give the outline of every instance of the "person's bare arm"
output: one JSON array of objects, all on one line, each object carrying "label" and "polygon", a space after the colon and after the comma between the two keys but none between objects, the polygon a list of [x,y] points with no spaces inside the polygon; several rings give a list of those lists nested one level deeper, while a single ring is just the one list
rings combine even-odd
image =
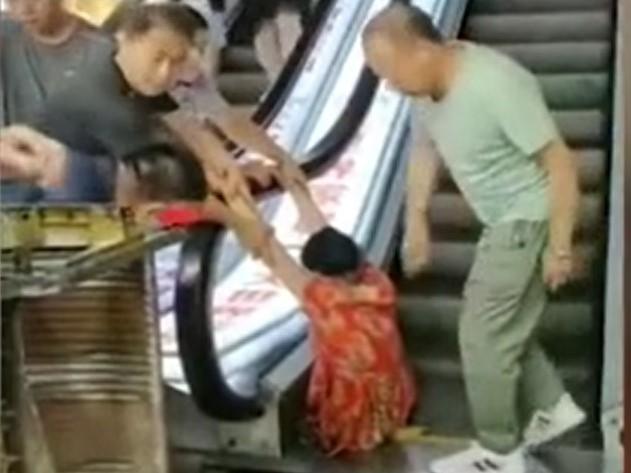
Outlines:
[{"label": "person's bare arm", "polygon": [[430,200],[437,183],[437,178],[440,165],[440,159],[433,145],[422,133],[418,132],[415,137],[408,164],[406,188],[405,225],[402,254],[404,272],[409,277],[413,276],[422,270],[429,263],[430,255],[429,208]]},{"label": "person's bare arm", "polygon": [[563,141],[559,139],[546,146],[540,153],[540,163],[547,172],[549,180],[550,211],[549,232],[549,250],[546,256],[544,277],[549,287],[554,290],[566,283],[571,276],[573,255],[572,249],[573,243],[573,236],[577,219],[580,195],[576,157]]},{"label": "person's bare arm", "polygon": [[233,200],[239,197],[247,206],[254,206],[254,201],[249,190],[248,184],[231,155],[226,150],[222,142],[195,117],[184,112],[176,112],[164,116],[163,120],[169,128],[194,154],[200,162],[204,170],[206,179],[212,189],[221,191],[227,200]]},{"label": "person's bare arm", "polygon": [[302,185],[306,185],[306,180],[298,165],[289,154],[270,137],[263,128],[254,122],[247,116],[239,112],[232,107],[226,107],[212,116],[212,122],[221,129],[226,136],[236,143],[244,148],[258,153],[273,161],[278,165],[285,175]]},{"label": "person's bare arm", "polygon": [[252,253],[256,258],[260,258],[270,270],[295,296],[298,300],[302,301],[304,290],[311,278],[311,274],[290,256],[287,250],[275,237],[271,228],[256,215],[245,216],[239,213],[232,213],[228,226],[233,230],[244,248]]}]

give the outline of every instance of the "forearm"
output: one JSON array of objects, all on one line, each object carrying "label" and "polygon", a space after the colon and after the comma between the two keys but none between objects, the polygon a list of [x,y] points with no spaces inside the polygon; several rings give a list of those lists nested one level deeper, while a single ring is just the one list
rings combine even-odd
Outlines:
[{"label": "forearm", "polygon": [[408,169],[406,188],[406,212],[405,217],[406,225],[411,228],[424,222],[427,216],[430,200],[436,185],[438,170],[438,159],[434,153],[427,149],[423,149],[411,156]]},{"label": "forearm", "polygon": [[266,133],[264,129],[255,123],[249,118],[239,114],[233,110],[228,110],[222,117],[217,120],[217,124],[226,135],[229,138],[237,144],[246,149],[254,151],[280,164],[286,159],[290,159],[288,153],[281,147],[275,143],[271,137]]},{"label": "forearm", "polygon": [[570,252],[573,236],[577,220],[580,197],[576,159],[572,152],[564,145],[553,145],[544,159],[544,163],[548,173],[549,181],[550,214],[549,231],[549,237],[550,247],[557,252]]},{"label": "forearm", "polygon": [[[237,234],[240,240],[246,247],[251,246],[247,249],[261,259],[263,263],[267,266],[275,277],[278,278],[297,299],[301,300],[306,284],[308,283],[310,274],[293,259],[286,249],[275,237],[272,230],[266,223],[259,219],[257,219],[247,222],[240,217],[237,221],[233,221],[231,227]],[[258,245],[254,248],[253,243],[248,244],[249,236],[247,232],[252,231],[251,225],[257,225],[266,227],[268,228],[258,228],[260,234],[268,233],[268,235],[264,240],[263,245]]]},{"label": "forearm", "polygon": [[290,190],[301,218],[301,222],[306,233],[312,235],[321,230],[328,225],[328,223],[323,213],[313,199],[309,189],[301,186],[294,185],[294,187]]},{"label": "forearm", "polygon": [[226,150],[223,144],[214,134],[210,132],[195,118],[182,113],[173,113],[162,118],[172,132],[191,150],[202,165],[205,170],[211,169],[217,171],[228,166],[234,165],[234,161],[232,157]]}]

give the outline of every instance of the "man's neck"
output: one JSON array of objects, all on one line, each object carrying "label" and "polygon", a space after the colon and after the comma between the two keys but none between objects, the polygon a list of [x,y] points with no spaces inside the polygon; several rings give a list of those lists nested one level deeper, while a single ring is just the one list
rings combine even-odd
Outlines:
[{"label": "man's neck", "polygon": [[457,77],[461,62],[461,53],[462,48],[460,43],[454,42],[444,45],[445,53],[441,55],[441,58],[437,68],[436,78],[436,82],[432,96],[433,101],[438,102],[444,99],[449,93]]},{"label": "man's neck", "polygon": [[79,21],[77,17],[65,12],[58,12],[48,23],[46,28],[36,32],[32,31],[31,34],[36,41],[40,43],[53,46],[57,46],[63,44],[72,38],[79,27]]}]

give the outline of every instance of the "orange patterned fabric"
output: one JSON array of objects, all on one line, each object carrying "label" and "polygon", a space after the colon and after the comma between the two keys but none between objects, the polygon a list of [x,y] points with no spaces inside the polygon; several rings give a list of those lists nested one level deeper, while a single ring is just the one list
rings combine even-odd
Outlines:
[{"label": "orange patterned fabric", "polygon": [[362,267],[357,284],[326,278],[316,278],[305,288],[305,309],[311,320],[311,331],[315,358],[307,400],[309,421],[322,448],[331,455],[370,450],[392,437],[396,430],[405,425],[416,398],[414,382],[405,360],[396,318],[396,293],[392,283],[384,273],[369,265]]}]

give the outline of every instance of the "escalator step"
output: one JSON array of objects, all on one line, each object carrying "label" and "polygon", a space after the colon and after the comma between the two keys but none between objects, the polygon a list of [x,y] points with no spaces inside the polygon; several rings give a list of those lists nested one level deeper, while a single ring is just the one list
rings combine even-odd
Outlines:
[{"label": "escalator step", "polygon": [[[436,359],[412,359],[412,367],[420,384],[421,400],[413,416],[412,423],[429,428],[436,435],[454,436],[460,438],[473,436],[468,402],[464,385],[461,365],[457,361]],[[568,391],[573,393],[578,404],[587,408],[593,404],[591,397],[595,389],[594,380],[590,371],[579,365],[564,366],[559,370]],[[597,420],[591,419],[582,427],[563,438],[564,445],[577,445],[586,446],[590,445],[597,434]]]},{"label": "escalator step", "polygon": [[543,73],[555,73],[600,72],[608,70],[611,58],[611,47],[609,42],[602,41],[594,42],[581,42],[581,43],[574,42],[523,44],[509,44],[495,45],[496,49],[512,57],[536,74]]},{"label": "escalator step", "polygon": [[221,92],[228,102],[235,104],[252,104],[257,103],[260,97],[266,89],[268,82],[265,74],[253,72],[232,72],[221,74],[218,80]]},{"label": "escalator step", "polygon": [[576,11],[585,10],[605,9],[609,10],[613,7],[614,0],[476,0],[471,3],[471,9],[470,13],[514,13]]},{"label": "escalator step", "polygon": [[[425,294],[421,291],[418,295],[402,295],[399,300],[399,319],[409,355],[417,357],[448,357],[458,353],[458,324],[463,305],[462,298],[452,295],[437,295]],[[566,360],[587,361],[592,354],[585,349],[593,338],[595,322],[591,306],[588,302],[565,301],[551,301],[546,310],[538,331],[539,337],[547,351],[554,357]]]},{"label": "escalator step", "polygon": [[606,115],[603,111],[597,110],[582,110],[578,111],[566,111],[552,112],[561,133],[570,146],[577,148],[584,147],[598,147],[605,146],[610,139],[607,127],[608,123]]},{"label": "escalator step", "polygon": [[[588,149],[576,149],[574,150],[578,158],[578,167],[581,191],[585,192],[600,189],[605,185],[606,154],[603,149],[594,148]],[[440,176],[439,191],[453,191],[456,186],[448,173],[443,170]]]},{"label": "escalator step", "polygon": [[[425,272],[426,277],[445,279],[449,278],[457,287],[462,288],[462,284],[465,280],[473,263],[477,243],[473,242],[438,241],[432,244],[432,260],[430,266]],[[592,245],[587,245],[579,243],[576,248],[576,252],[581,260],[586,261],[593,261],[595,249]],[[589,268],[589,264],[585,264],[586,269],[580,274],[576,275],[578,279],[575,283],[576,286],[585,286],[589,281],[589,275],[585,272]],[[423,291],[424,285],[420,281],[416,286],[416,292]]]},{"label": "escalator step", "polygon": [[[465,235],[470,237],[480,230],[481,226],[470,207],[460,194],[440,192],[433,196],[430,204],[429,215],[432,227],[437,233],[444,237],[450,234]],[[581,216],[578,226],[578,231],[582,237],[592,237],[599,232],[601,226],[603,205],[601,194],[583,194],[581,201]],[[455,255],[444,254],[445,257],[451,260]],[[438,263],[440,258],[437,254],[434,260]]]},{"label": "escalator step", "polygon": [[573,109],[580,109],[601,108],[608,98],[610,87],[610,76],[606,73],[586,73],[580,74],[542,74],[538,76],[545,97],[549,107],[553,109],[560,109],[564,110]]},{"label": "escalator step", "polygon": [[261,68],[256,57],[256,53],[252,47],[244,46],[235,46],[231,45],[222,50],[222,71],[227,72],[242,71],[240,72],[251,71],[260,71]]},{"label": "escalator step", "polygon": [[611,36],[612,18],[607,10],[598,11],[578,12],[574,13],[562,12],[552,14],[548,13],[520,14],[485,14],[470,16],[463,31],[463,38],[475,38],[476,42],[489,43],[521,43],[567,41],[588,41],[609,40]]}]

